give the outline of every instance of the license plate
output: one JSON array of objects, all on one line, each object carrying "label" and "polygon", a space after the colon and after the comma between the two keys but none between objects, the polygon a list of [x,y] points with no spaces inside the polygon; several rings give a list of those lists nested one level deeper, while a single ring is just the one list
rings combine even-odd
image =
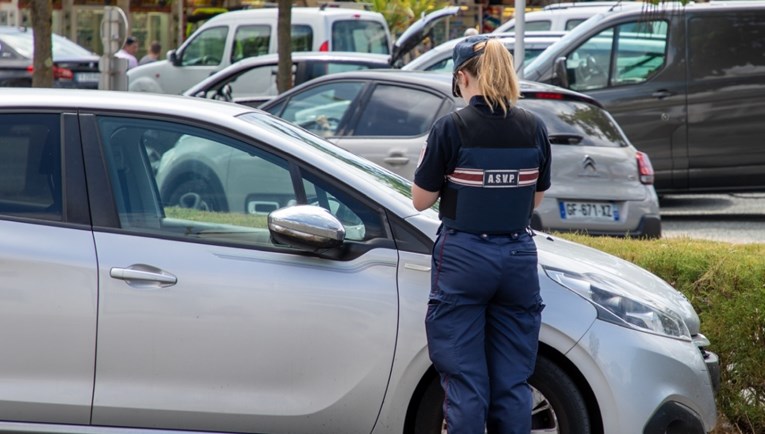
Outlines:
[{"label": "license plate", "polygon": [[592,219],[606,221],[620,221],[620,216],[617,204],[606,202],[583,202],[561,201],[559,203],[560,217],[565,220],[586,219]]},{"label": "license plate", "polygon": [[75,75],[76,81],[81,82],[98,82],[100,78],[100,73],[96,72],[90,72],[88,73],[78,73]]}]

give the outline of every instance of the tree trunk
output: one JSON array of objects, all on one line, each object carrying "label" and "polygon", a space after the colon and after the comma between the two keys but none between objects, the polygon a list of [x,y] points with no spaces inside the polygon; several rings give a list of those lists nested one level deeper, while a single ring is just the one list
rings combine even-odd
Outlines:
[{"label": "tree trunk", "polygon": [[291,14],[292,0],[278,0],[278,10],[277,41],[278,64],[277,87],[279,93],[285,92],[293,86],[293,82],[291,50]]},{"label": "tree trunk", "polygon": [[30,5],[31,7],[31,18],[34,37],[33,76],[32,87],[53,87],[54,80],[53,73],[52,48],[52,0],[32,0]]}]

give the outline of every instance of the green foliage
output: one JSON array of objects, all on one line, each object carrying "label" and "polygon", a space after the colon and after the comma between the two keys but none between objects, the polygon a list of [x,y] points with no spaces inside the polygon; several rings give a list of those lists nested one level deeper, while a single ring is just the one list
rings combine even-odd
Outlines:
[{"label": "green foliage", "polygon": [[374,11],[382,13],[386,20],[392,34],[398,36],[410,25],[424,15],[452,4],[447,0],[373,0],[369,1],[363,0],[355,0],[358,2],[369,3]]},{"label": "green foliage", "polygon": [[765,433],[765,345],[765,244],[735,244],[676,238],[654,240],[622,239],[571,234],[557,234],[564,238],[602,250],[633,262],[661,277],[687,296],[700,316],[702,333],[711,341],[710,350],[719,354],[721,366],[721,385],[717,400],[720,417],[734,426],[736,432]]}]

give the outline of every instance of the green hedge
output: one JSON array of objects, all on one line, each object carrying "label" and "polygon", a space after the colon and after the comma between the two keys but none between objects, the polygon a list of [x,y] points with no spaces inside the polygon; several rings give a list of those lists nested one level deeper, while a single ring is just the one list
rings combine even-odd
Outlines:
[{"label": "green hedge", "polygon": [[721,385],[717,400],[719,416],[734,432],[765,433],[765,244],[735,244],[679,238],[652,240],[623,239],[572,234],[555,234],[561,237],[602,250],[630,261],[658,275],[687,296],[700,316],[702,333],[712,341],[709,349],[719,355],[721,366]]}]

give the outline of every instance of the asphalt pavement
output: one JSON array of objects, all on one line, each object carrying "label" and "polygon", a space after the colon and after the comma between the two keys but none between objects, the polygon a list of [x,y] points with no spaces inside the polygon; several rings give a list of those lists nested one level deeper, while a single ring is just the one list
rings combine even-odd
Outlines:
[{"label": "asphalt pavement", "polygon": [[666,195],[661,198],[660,205],[660,210],[662,217],[662,232],[665,237],[687,236],[693,238],[740,243],[765,243],[765,193],[735,193],[729,194],[681,195]]}]

